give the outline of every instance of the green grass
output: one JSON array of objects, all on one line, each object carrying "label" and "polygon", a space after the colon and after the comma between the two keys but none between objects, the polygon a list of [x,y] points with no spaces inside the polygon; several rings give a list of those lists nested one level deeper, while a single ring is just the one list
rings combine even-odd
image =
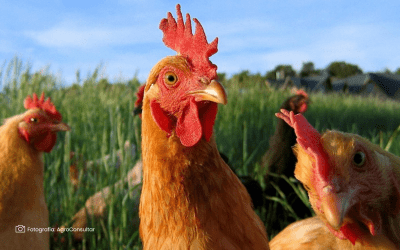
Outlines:
[{"label": "green grass", "polygon": [[[68,224],[75,213],[83,206],[86,199],[96,192],[124,177],[140,157],[140,147],[137,147],[137,152],[134,158],[125,157],[120,167],[115,169],[116,152],[123,147],[125,140],[140,146],[140,119],[132,116],[136,89],[139,84],[136,78],[126,82],[111,84],[105,79],[98,79],[97,70],[81,82],[77,73],[77,82],[68,88],[62,87],[61,81],[47,71],[31,73],[29,67],[16,58],[0,71],[0,120],[24,112],[23,101],[28,94],[45,92],[46,96],[51,96],[53,102],[63,116],[63,120],[72,127],[72,131],[65,133],[59,133],[57,144],[51,154],[45,154],[45,192],[50,215],[50,226]],[[260,84],[244,90],[237,88],[237,83],[226,87],[228,95],[228,104],[224,106],[220,105],[215,127],[215,132],[219,150],[228,156],[232,165],[239,174],[250,174],[263,184],[263,177],[258,162],[267,149],[269,137],[273,134],[277,120],[274,114],[285,99],[292,94],[287,91],[268,90]],[[326,95],[312,93],[310,97],[312,102],[306,114],[307,119],[320,131],[335,129],[359,134],[382,146],[390,146],[389,151],[400,156],[400,142],[395,138],[400,122],[400,110],[397,102],[335,94]],[[140,242],[137,225],[138,214],[134,204],[137,197],[130,197],[127,187],[114,190],[106,218],[90,220],[88,227],[95,227],[95,232],[87,233],[83,244],[73,245],[72,233],[64,233],[64,242],[52,240],[52,249],[140,249]],[[70,151],[74,151],[86,160],[102,159],[106,155],[111,154],[109,161],[103,161],[85,173],[81,172],[81,184],[76,191],[69,181]],[[258,211],[263,221],[268,221],[268,216],[274,216],[274,206]],[[288,206],[284,196],[278,195],[269,199],[284,204],[296,219],[295,209]],[[293,188],[307,201],[307,197],[300,185],[294,183]],[[277,233],[267,224],[268,233],[271,238]]]}]

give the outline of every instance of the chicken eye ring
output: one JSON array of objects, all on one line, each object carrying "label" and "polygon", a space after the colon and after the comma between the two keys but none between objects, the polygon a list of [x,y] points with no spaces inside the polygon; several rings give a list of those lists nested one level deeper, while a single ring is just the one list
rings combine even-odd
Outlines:
[{"label": "chicken eye ring", "polygon": [[353,159],[354,164],[358,167],[362,167],[364,164],[366,160],[366,154],[361,151],[359,151],[354,154]]},{"label": "chicken eye ring", "polygon": [[178,77],[177,76],[174,72],[168,71],[164,76],[164,82],[168,85],[172,86],[173,85],[178,81]]}]

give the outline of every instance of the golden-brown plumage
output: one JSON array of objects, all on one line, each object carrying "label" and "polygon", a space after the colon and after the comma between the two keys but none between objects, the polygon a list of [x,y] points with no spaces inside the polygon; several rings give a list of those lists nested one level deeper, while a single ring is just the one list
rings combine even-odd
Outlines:
[{"label": "golden-brown plumage", "polygon": [[354,246],[349,240],[341,240],[333,235],[322,221],[317,217],[312,217],[291,224],[282,231],[271,240],[270,245],[270,250],[351,250],[390,250],[397,249],[393,243],[388,240],[385,236],[377,237],[369,237],[369,246],[363,245],[358,241]]},{"label": "golden-brown plumage", "polygon": [[[206,61],[205,66],[197,61],[192,65],[182,52],[181,55],[164,58],[152,70],[146,83],[142,115],[142,141],[143,183],[139,210],[140,220],[140,234],[144,249],[205,249],[210,250],[269,249],[268,240],[263,223],[252,209],[250,197],[245,188],[220,156],[212,133],[214,116],[207,112],[216,108],[216,103],[226,103],[226,95],[221,85],[215,81],[215,64],[210,71],[203,71],[209,68]],[[170,72],[177,75],[172,84],[169,78]],[[200,65],[205,67],[200,71],[193,68]],[[193,130],[199,131],[199,125],[201,133],[199,137]],[[178,21],[180,12],[178,4]],[[168,21],[173,22],[172,15]],[[210,120],[205,121],[208,116]]]},{"label": "golden-brown plumage", "polygon": [[[332,235],[338,238],[338,247],[331,247],[331,249],[400,249],[400,158],[387,152],[358,135],[332,131],[327,131],[321,136],[300,114],[295,116],[291,113],[283,110],[278,116],[285,120],[290,125],[295,128],[298,144],[293,148],[298,160],[295,171],[296,178],[300,180],[308,191],[310,203],[319,218],[325,225]],[[321,230],[321,235],[327,230]]]},{"label": "golden-brown plumage", "polygon": [[[44,174],[42,154],[34,145],[44,145],[38,142],[44,137],[35,138],[31,136],[29,138],[31,142],[29,144],[20,133],[20,128],[25,128],[32,135],[40,134],[40,131],[34,131],[35,124],[31,127],[26,121],[26,117],[33,117],[44,118],[48,115],[42,109],[30,109],[23,114],[15,116],[6,120],[4,124],[0,128],[0,227],[0,249],[49,249],[49,232],[30,232],[30,228],[49,228],[48,211],[44,196],[43,183]],[[70,130],[67,125],[57,121],[56,124],[51,124],[52,128],[52,133],[63,130]],[[18,224],[25,227],[25,233],[16,233]],[[40,124],[40,120],[36,123]],[[47,123],[42,126],[47,126]]]},{"label": "golden-brown plumage", "polygon": [[214,137],[208,142],[203,139],[193,147],[188,148],[183,146],[174,132],[169,138],[155,123],[149,109],[149,101],[159,94],[155,84],[145,95],[142,117],[142,144],[143,172],[143,183],[140,207],[140,216],[141,222],[140,229],[141,237],[144,243],[144,249],[268,249],[268,242],[264,226],[252,209],[250,198],[245,188],[219,155]]}]

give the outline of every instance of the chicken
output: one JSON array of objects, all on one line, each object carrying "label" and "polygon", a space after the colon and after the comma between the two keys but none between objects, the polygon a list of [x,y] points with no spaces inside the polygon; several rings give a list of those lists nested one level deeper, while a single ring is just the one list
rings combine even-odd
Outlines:
[{"label": "chicken", "polygon": [[354,246],[350,241],[341,239],[335,236],[317,216],[311,218],[305,219],[291,224],[271,240],[270,245],[271,250],[328,250],[346,250],[350,249],[355,250],[376,250],[397,249],[392,242],[389,241],[386,237],[382,236],[380,237],[368,236],[369,241],[373,242],[372,246],[368,246],[362,245],[357,241]]},{"label": "chicken", "polygon": [[269,249],[267,235],[263,224],[251,207],[251,200],[245,188],[219,154],[213,134],[213,127],[217,111],[217,103],[227,104],[227,99],[223,87],[217,81],[216,66],[207,59],[217,52],[217,39],[208,44],[201,24],[195,18],[196,30],[192,35],[190,17],[188,13],[184,24],[179,4],[177,6],[177,23],[169,12],[168,19],[161,20],[160,27],[164,34],[163,40],[166,45],[179,53],[175,56],[169,56],[163,59],[154,66],[150,73],[145,87],[142,117],[142,144],[143,182],[139,209],[140,223],[140,234],[143,244],[143,249],[231,249]]},{"label": "chicken", "polygon": [[[229,158],[224,154],[220,152],[219,152],[221,157],[225,162],[238,177],[245,187],[251,198],[252,202],[253,205],[255,209],[262,207],[264,204],[264,196],[262,188],[260,184],[260,183],[250,176],[238,176],[234,169],[231,166],[229,162]],[[135,108],[133,112],[133,116],[137,115],[141,118],[144,89],[145,85],[141,85],[138,89],[136,93],[137,98],[135,104]]]},{"label": "chicken", "polygon": [[[61,122],[62,116],[51,102],[50,97],[44,102],[44,93],[39,100],[37,95],[33,93],[33,99],[28,95],[24,101],[25,113],[6,119],[4,123],[0,128],[0,222],[0,249],[49,249],[49,226],[48,209],[45,200],[44,189],[43,185],[44,177],[43,152],[50,152],[56,143],[57,132],[70,130],[68,125]],[[46,230],[40,232],[35,230]]]},{"label": "chicken", "polygon": [[[275,188],[270,182],[274,182],[284,194],[291,207],[299,218],[306,218],[312,215],[310,208],[301,200],[292,187],[287,181],[281,178],[270,175],[272,173],[283,175],[289,178],[294,176],[295,165],[297,161],[292,149],[296,142],[296,136],[294,130],[282,120],[279,119],[277,123],[275,132],[271,137],[269,143],[269,149],[262,158],[261,163],[262,168],[266,171],[265,178],[266,187],[265,187],[264,191],[267,196],[273,197],[277,196],[277,192]],[[303,113],[307,110],[309,102],[308,94],[302,90],[298,90],[295,95],[290,97],[281,105],[281,109],[292,110],[295,114],[299,113]],[[270,217],[268,223],[276,232],[278,232],[288,225],[281,222],[293,222],[297,220],[290,212],[288,212],[282,204],[278,203],[275,215]],[[266,203],[267,210],[271,206],[272,200]]]},{"label": "chicken", "polygon": [[301,181],[308,192],[310,202],[319,219],[325,224],[327,229],[341,241],[336,249],[400,249],[400,158],[384,150],[358,135],[333,131],[327,131],[321,136],[308,122],[301,114],[295,115],[291,112],[284,110],[276,116],[283,119],[295,129],[298,144],[293,148],[298,160],[295,171],[295,177]]},{"label": "chicken", "polygon": [[[271,172],[294,177],[294,169],[297,161],[292,149],[296,142],[296,136],[294,130],[282,120],[278,120],[275,132],[271,137],[269,143],[269,148],[263,157],[260,165],[267,170],[266,179],[270,178],[267,173]],[[302,90],[298,90],[295,95],[290,97],[281,105],[280,109],[292,110],[295,114],[300,113],[304,113],[308,107],[309,99],[306,92]]]}]

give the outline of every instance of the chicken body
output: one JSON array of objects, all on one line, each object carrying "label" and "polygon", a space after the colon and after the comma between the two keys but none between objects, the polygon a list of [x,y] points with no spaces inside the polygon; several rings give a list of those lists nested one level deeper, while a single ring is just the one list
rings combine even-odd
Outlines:
[{"label": "chicken body", "polygon": [[[49,249],[49,231],[48,211],[45,199],[43,185],[44,171],[42,151],[49,151],[54,146],[55,140],[55,132],[63,130],[70,130],[67,125],[58,121],[52,122],[43,110],[39,109],[30,109],[23,114],[15,116],[6,120],[4,124],[0,128],[0,215],[0,249]],[[51,127],[49,132],[45,132],[47,127]],[[40,233],[41,232],[31,230],[47,230]],[[33,119],[38,119],[30,124]],[[23,231],[26,233],[18,233]]]},{"label": "chicken body", "polygon": [[[294,175],[295,165],[297,161],[292,149],[292,148],[296,143],[296,135],[293,128],[288,125],[287,123],[280,119],[277,122],[275,133],[271,136],[269,143],[269,148],[263,157],[260,165],[267,170],[266,180],[269,178],[268,173],[271,172],[278,174],[283,174],[289,177]],[[296,114],[303,113],[307,110],[309,99],[307,93],[299,89],[295,95],[290,97],[281,105],[280,109],[284,109],[292,111]]]},{"label": "chicken body", "polygon": [[[216,42],[190,47],[188,42],[168,43],[168,37],[175,39],[176,35],[166,34],[169,29],[181,31],[191,25],[188,16],[184,27],[178,4],[178,25],[169,13],[168,20],[163,20],[160,27],[164,32],[164,43],[178,51],[180,55],[164,58],[152,70],[146,84],[144,96],[142,116],[142,140],[143,184],[139,210],[140,220],[140,234],[144,249],[205,249],[210,250],[269,249],[267,236],[263,224],[251,207],[250,197],[243,185],[223,160],[218,152],[213,133],[213,126],[217,110],[217,103],[226,103],[226,94],[221,85],[216,81],[216,66],[208,62],[208,57],[217,51]],[[193,43],[206,41],[204,32],[196,19],[197,25]],[[175,49],[174,44],[195,50],[204,46],[207,50],[194,53],[181,48]],[[202,59],[194,58],[204,52],[206,57]],[[185,30],[186,37],[191,37],[191,30]]]},{"label": "chicken body", "polygon": [[[220,157],[213,136],[209,142],[202,140],[197,144],[190,148],[183,147],[175,134],[167,138],[164,132],[159,129],[152,119],[151,115],[144,109],[143,114],[143,122],[147,126],[142,126],[143,182],[140,210],[140,230],[145,249],[261,249],[269,249],[264,226],[251,207],[251,201],[247,191],[235,175]],[[144,107],[148,107],[149,103],[145,101]]]},{"label": "chicken body", "polygon": [[329,231],[335,236],[351,247],[334,248],[331,249],[355,249],[359,244],[361,249],[375,247],[370,249],[400,249],[400,158],[383,150],[378,146],[357,135],[333,131],[327,131],[321,136],[307,121],[301,114],[295,115],[282,109],[282,114],[276,114],[295,129],[298,143],[294,150],[298,160],[295,171],[295,175],[303,184],[309,193],[309,199],[313,209]]},{"label": "chicken body", "polygon": [[398,249],[387,237],[383,236],[375,237],[369,236],[368,245],[363,245],[359,242],[356,242],[354,246],[350,241],[340,239],[333,235],[323,222],[317,217],[314,217],[306,219],[291,224],[271,240],[270,245],[271,250],[389,250]]}]

